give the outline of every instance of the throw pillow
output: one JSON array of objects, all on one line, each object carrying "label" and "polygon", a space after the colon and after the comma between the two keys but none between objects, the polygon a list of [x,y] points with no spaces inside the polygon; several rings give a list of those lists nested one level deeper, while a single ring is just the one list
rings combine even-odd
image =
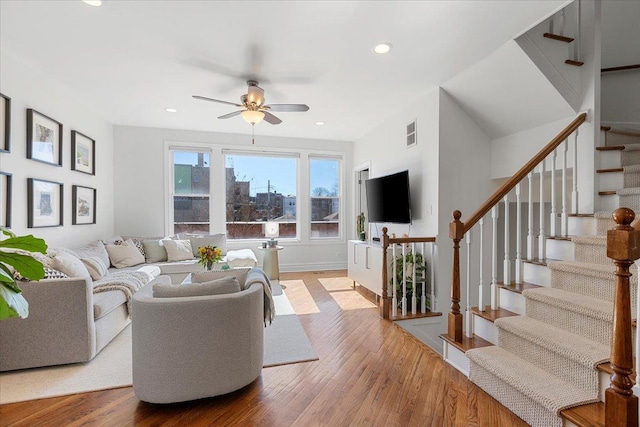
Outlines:
[{"label": "throw pillow", "polygon": [[80,259],[75,256],[65,252],[58,252],[53,258],[51,267],[65,274],[70,277],[83,277],[90,278],[91,276],[87,269]]},{"label": "throw pillow", "polygon": [[45,274],[44,279],[57,279],[68,278],[69,276],[62,272],[49,267],[44,267]]},{"label": "throw pillow", "polygon": [[96,257],[100,259],[104,265],[108,267],[110,264],[109,256],[102,241],[97,240],[75,250],[75,252],[80,259],[94,257]]},{"label": "throw pillow", "polygon": [[208,282],[217,279],[225,277],[236,277],[242,289],[244,289],[244,285],[246,281],[246,277],[249,270],[248,268],[239,268],[241,269],[225,270],[215,270],[191,273],[191,279],[192,283],[197,283]]},{"label": "throw pillow", "polygon": [[118,245],[106,245],[106,249],[109,255],[111,264],[116,268],[122,268],[134,266],[145,262],[145,258],[134,245],[130,245],[125,243],[126,244]]},{"label": "throw pillow", "polygon": [[162,240],[158,239],[159,240],[143,240],[142,243],[144,247],[145,255],[147,263],[151,263],[167,261],[167,252],[165,248]]},{"label": "throw pillow", "polygon": [[187,237],[191,243],[193,252],[193,256],[198,257],[198,248],[206,246],[214,246],[218,248],[222,251],[222,257],[227,253],[226,246],[226,234],[222,233],[207,235],[191,235]]},{"label": "throw pillow", "polygon": [[[98,280],[106,276],[108,272],[108,268],[105,264],[100,257],[94,256],[96,257],[91,257],[81,258],[81,260],[89,272],[93,280]],[[105,251],[106,254],[106,248]]]},{"label": "throw pillow", "polygon": [[164,240],[163,243],[167,253],[167,257],[169,262],[177,261],[190,260],[194,260],[194,257],[190,241],[188,240]]},{"label": "throw pillow", "polygon": [[181,285],[171,285],[159,284],[153,285],[153,296],[157,298],[190,297],[196,296],[219,295],[240,292],[240,285],[235,277],[230,276],[219,279],[202,283],[196,283]]}]

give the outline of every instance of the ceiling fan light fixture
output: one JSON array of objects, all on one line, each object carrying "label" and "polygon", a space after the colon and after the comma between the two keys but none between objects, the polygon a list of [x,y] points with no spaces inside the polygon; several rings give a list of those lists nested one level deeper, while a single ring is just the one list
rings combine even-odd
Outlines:
[{"label": "ceiling fan light fixture", "polygon": [[265,115],[264,112],[260,111],[252,110],[244,110],[246,111],[242,111],[241,115],[242,117],[247,123],[254,124],[254,125],[262,121]]},{"label": "ceiling fan light fixture", "polygon": [[316,124],[318,126],[324,126],[326,123],[323,121],[316,121],[315,125]]},{"label": "ceiling fan light fixture", "polygon": [[171,113],[177,113],[178,111],[177,109],[169,107],[165,108],[165,111]]},{"label": "ceiling fan light fixture", "polygon": [[103,5],[101,0],[82,0],[82,2],[88,5],[96,7]]},{"label": "ceiling fan light fixture", "polygon": [[384,43],[380,43],[374,47],[374,52],[378,54],[383,54],[387,53],[392,49],[392,45],[391,44],[387,42],[382,42]]}]

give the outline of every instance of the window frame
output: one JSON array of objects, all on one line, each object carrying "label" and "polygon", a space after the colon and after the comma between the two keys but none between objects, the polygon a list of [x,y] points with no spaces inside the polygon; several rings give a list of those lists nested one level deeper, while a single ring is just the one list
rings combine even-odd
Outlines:
[{"label": "window frame", "polygon": [[[345,187],[344,182],[344,156],[327,154],[320,154],[310,153],[307,157],[307,161],[309,176],[307,183],[308,195],[309,199],[308,203],[309,215],[308,225],[309,241],[335,241],[344,239],[344,199],[343,192]],[[312,221],[312,205],[313,199],[335,199],[337,196],[312,196],[311,179],[311,160],[334,160],[338,162],[338,193],[337,197],[339,205],[338,214],[338,232],[337,236],[323,236],[313,237],[311,227],[314,222],[320,223],[322,221]]]}]

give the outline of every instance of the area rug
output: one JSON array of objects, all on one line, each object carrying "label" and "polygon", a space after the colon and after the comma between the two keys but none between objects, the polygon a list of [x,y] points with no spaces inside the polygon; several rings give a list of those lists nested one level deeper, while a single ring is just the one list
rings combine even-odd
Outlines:
[{"label": "area rug", "polygon": [[[113,388],[132,386],[131,343],[131,327],[129,326],[122,332],[90,362],[68,365],[2,373],[0,377],[0,404],[4,404]],[[264,367],[268,367],[319,360],[293,308],[278,283],[274,281],[273,289],[276,317],[272,325],[265,328],[264,344]]]}]

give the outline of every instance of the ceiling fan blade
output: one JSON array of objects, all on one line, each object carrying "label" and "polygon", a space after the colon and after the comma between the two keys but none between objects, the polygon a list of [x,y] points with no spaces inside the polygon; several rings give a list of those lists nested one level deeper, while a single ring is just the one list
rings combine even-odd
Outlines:
[{"label": "ceiling fan blade", "polygon": [[264,111],[265,117],[264,115],[264,120],[269,123],[273,125],[281,124],[282,120],[267,111]]},{"label": "ceiling fan blade", "polygon": [[193,95],[193,98],[201,100],[209,101],[219,103],[231,105],[238,107],[244,107],[240,104],[234,103],[226,101],[220,100],[215,99],[201,96],[195,95]]},{"label": "ceiling fan blade", "polygon": [[272,104],[264,106],[269,108],[270,111],[291,112],[301,112],[308,111],[309,107],[304,104]]},{"label": "ceiling fan blade", "polygon": [[218,117],[218,119],[225,119],[229,118],[234,117],[241,114],[242,112],[242,110],[238,111],[237,111],[223,115]]}]

